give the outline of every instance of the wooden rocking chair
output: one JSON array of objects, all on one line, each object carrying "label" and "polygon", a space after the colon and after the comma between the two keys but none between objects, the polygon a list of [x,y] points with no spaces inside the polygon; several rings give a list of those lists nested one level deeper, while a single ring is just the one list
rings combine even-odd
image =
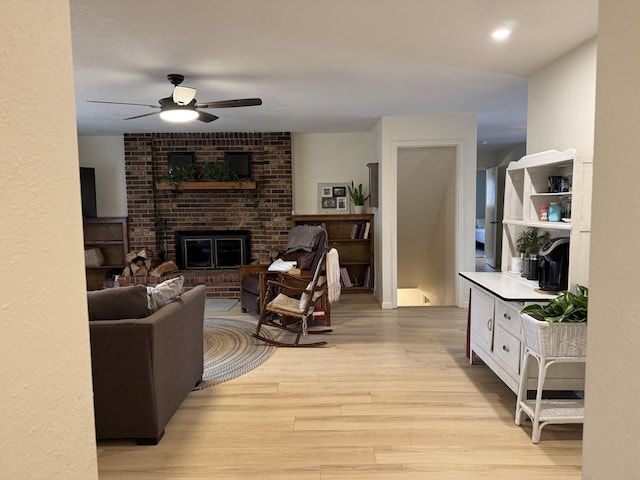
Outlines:
[{"label": "wooden rocking chair", "polygon": [[[268,280],[263,306],[254,337],[272,345],[283,347],[316,347],[326,345],[326,341],[307,343],[299,343],[301,337],[310,334],[323,334],[332,332],[332,329],[315,330],[307,329],[312,318],[314,306],[321,296],[326,285],[319,285],[327,253],[323,253],[321,259],[318,263],[312,279],[303,279],[286,273],[280,274],[278,281]],[[259,334],[264,325],[275,327],[296,334],[294,342],[289,343],[268,338]]]}]

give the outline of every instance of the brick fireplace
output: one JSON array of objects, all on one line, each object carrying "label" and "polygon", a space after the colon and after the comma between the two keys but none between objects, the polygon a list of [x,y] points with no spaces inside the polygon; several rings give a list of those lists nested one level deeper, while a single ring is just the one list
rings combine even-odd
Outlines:
[{"label": "brick fireplace", "polygon": [[[271,251],[285,249],[292,211],[292,180],[291,137],[289,132],[213,132],[209,133],[166,133],[124,134],[124,142],[128,219],[129,249],[136,250],[147,248],[157,253],[162,252],[166,260],[176,260],[176,233],[183,231],[245,231],[249,232],[250,262],[269,256]],[[168,153],[194,151],[196,163],[223,161],[225,152],[252,152],[252,178],[256,183],[256,190],[227,189],[223,190],[160,190],[155,188],[155,183],[159,177],[168,173]],[[207,284],[208,296],[239,298],[239,280],[237,270],[228,268],[220,271],[184,271],[187,286],[203,283]],[[146,279],[136,279],[140,283]],[[148,284],[154,283],[150,278]]]}]

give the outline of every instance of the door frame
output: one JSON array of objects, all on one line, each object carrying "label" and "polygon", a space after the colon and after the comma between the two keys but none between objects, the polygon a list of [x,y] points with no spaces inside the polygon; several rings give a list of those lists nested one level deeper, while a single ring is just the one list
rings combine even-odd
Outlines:
[{"label": "door frame", "polygon": [[[392,178],[392,191],[389,196],[390,211],[394,212],[393,219],[385,225],[390,227],[391,245],[391,285],[392,303],[391,308],[397,308],[398,269],[397,258],[397,220],[396,215],[398,203],[397,193],[398,189],[397,181],[398,175],[398,150],[405,148],[436,147],[455,147],[456,154],[455,167],[456,180],[455,185],[455,220],[454,224],[455,252],[453,269],[455,277],[462,269],[464,254],[464,215],[461,210],[465,201],[464,179],[462,173],[464,168],[463,163],[464,157],[464,139],[449,139],[447,140],[430,140],[396,141],[392,142],[390,170],[389,174]],[[454,285],[457,306],[463,307],[468,300],[463,298],[461,281],[459,279]],[[475,191],[469,193],[475,196]]]}]

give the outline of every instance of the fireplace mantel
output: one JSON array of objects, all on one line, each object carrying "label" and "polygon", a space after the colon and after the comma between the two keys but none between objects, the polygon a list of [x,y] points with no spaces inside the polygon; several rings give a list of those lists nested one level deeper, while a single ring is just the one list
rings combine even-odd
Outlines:
[{"label": "fireplace mantel", "polygon": [[171,190],[175,189],[180,190],[202,190],[227,189],[256,190],[256,182],[252,181],[240,182],[223,182],[201,181],[195,181],[193,182],[183,182],[176,184],[168,182],[156,182],[156,190]]}]

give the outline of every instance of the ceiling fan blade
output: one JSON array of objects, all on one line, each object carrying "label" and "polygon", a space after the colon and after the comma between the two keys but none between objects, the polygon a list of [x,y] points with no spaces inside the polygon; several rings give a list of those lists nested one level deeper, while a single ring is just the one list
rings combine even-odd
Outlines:
[{"label": "ceiling fan blade", "polygon": [[262,100],[259,98],[249,98],[245,99],[239,99],[198,103],[195,107],[202,108],[225,108],[238,107],[253,106],[257,106],[262,104]]},{"label": "ceiling fan blade", "polygon": [[158,109],[161,107],[158,105],[143,104],[135,103],[119,102],[105,101],[97,101],[87,100],[87,102],[94,103],[110,104],[125,105],[141,106],[145,106],[151,108]]},{"label": "ceiling fan blade", "polygon": [[125,118],[122,120],[128,120],[135,119],[157,114],[160,112],[151,112],[153,113],[149,113],[135,116]]},{"label": "ceiling fan blade", "polygon": [[219,117],[216,116],[206,112],[198,111],[198,115],[197,119],[204,122],[209,123],[213,121],[218,119]]}]

